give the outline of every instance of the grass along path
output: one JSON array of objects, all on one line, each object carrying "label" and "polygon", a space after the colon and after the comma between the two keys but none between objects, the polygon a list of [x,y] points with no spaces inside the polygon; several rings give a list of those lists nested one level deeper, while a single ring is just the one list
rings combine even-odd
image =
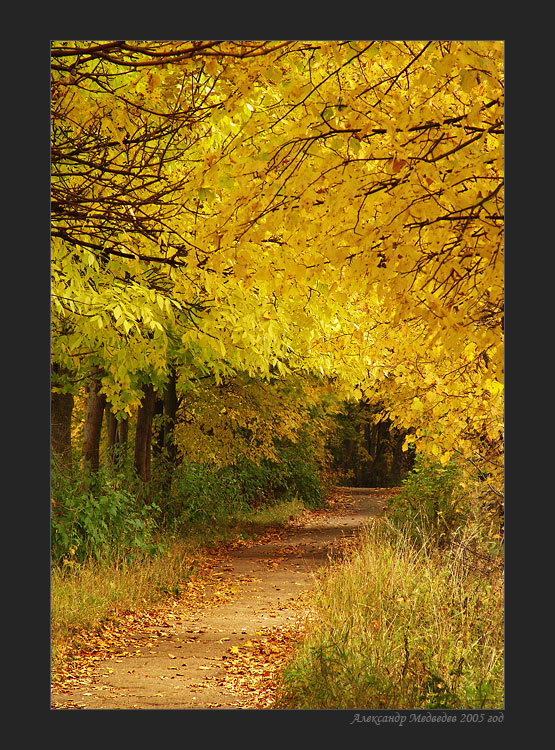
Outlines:
[{"label": "grass along path", "polygon": [[84,632],[81,637],[87,644],[87,653],[66,673],[60,673],[53,685],[51,704],[56,709],[170,709],[207,708],[268,708],[275,698],[279,674],[311,613],[304,596],[315,587],[316,574],[328,561],[332,549],[340,550],[343,543],[363,526],[381,513],[392,490],[356,490],[338,487],[327,509],[307,512],[299,519],[257,541],[237,541],[217,550],[203,564],[201,574],[192,577],[179,599],[144,613],[120,613],[119,624],[108,624],[93,636]]}]

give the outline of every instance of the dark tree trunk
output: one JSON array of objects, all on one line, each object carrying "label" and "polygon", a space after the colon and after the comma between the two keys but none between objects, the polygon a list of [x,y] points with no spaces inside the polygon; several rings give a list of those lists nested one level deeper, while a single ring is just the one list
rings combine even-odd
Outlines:
[{"label": "dark tree trunk", "polygon": [[93,472],[98,471],[99,465],[99,450],[103,415],[105,407],[106,399],[105,394],[100,393],[101,382],[100,377],[101,372],[98,367],[94,373],[90,384],[88,405],[84,428],[83,447],[83,460],[84,466]]},{"label": "dark tree trunk", "polygon": [[163,424],[163,431],[160,436],[165,460],[165,470],[162,476],[162,489],[165,495],[169,498],[171,494],[171,490],[174,470],[177,465],[178,459],[178,454],[177,445],[175,441],[175,425],[178,406],[178,402],[176,390],[176,378],[175,371],[172,370],[169,380],[164,391],[163,402],[163,411],[164,415]]},{"label": "dark tree trunk", "polygon": [[152,441],[152,456],[159,455],[163,452],[164,444],[165,428],[163,416],[164,414],[164,399],[156,396],[154,406],[154,417],[162,417],[158,424],[158,428],[155,431],[154,437]]},{"label": "dark tree trunk", "polygon": [[135,443],[135,468],[139,476],[146,485],[150,480],[150,452],[151,446],[152,424],[155,406],[155,393],[152,385],[148,384],[142,387],[144,395],[138,410]]},{"label": "dark tree trunk", "polygon": [[394,438],[394,446],[391,470],[390,475],[391,481],[394,485],[398,485],[402,479],[403,469],[403,462],[404,454],[402,448],[404,442],[405,434],[402,430],[394,430],[393,434]]},{"label": "dark tree trunk", "polygon": [[118,443],[123,445],[127,445],[128,440],[129,418],[125,416],[125,418],[118,420]]},{"label": "dark tree trunk", "polygon": [[[74,403],[74,396],[70,393],[60,393],[51,391],[51,448],[60,466],[67,470],[71,471],[72,467],[71,422]],[[53,373],[58,374],[62,374],[59,366],[53,364]]]},{"label": "dark tree trunk", "polygon": [[111,409],[111,405],[107,402],[106,407],[107,437],[107,453],[109,462],[113,465],[115,462],[117,439],[118,425],[117,420]]},{"label": "dark tree trunk", "polygon": [[364,446],[367,452],[369,458],[365,460],[360,468],[360,478],[358,483],[362,486],[369,486],[371,483],[371,478],[373,462],[372,459],[372,430],[373,426],[369,421],[365,421],[363,425],[363,434]]},{"label": "dark tree trunk", "polygon": [[170,463],[172,467],[176,465],[177,457],[177,446],[175,442],[174,433],[178,404],[176,389],[176,375],[174,370],[172,372],[164,393],[164,409],[165,421],[164,444]]},{"label": "dark tree trunk", "polygon": [[385,443],[384,441],[387,434],[387,425],[380,420],[377,425],[375,454],[373,468],[373,486],[382,487],[386,482],[387,469],[384,465],[384,453]]},{"label": "dark tree trunk", "polygon": [[127,455],[128,440],[129,418],[126,416],[125,418],[116,420],[117,427],[116,432],[116,441],[115,446],[116,462],[119,468],[123,468],[124,467]]}]

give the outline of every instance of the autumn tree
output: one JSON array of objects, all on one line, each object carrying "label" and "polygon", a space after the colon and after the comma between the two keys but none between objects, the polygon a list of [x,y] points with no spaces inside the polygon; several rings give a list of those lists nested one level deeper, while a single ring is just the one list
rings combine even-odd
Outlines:
[{"label": "autumn tree", "polygon": [[[304,336],[311,356],[375,397],[382,396],[390,417],[412,429],[414,440],[446,461],[455,451],[468,456],[485,444],[502,444],[503,320],[503,44],[496,42],[308,42],[282,52],[267,72],[263,98],[251,95],[240,131],[232,138],[233,158],[219,160],[216,168],[230,180],[239,181],[248,163],[250,183],[239,199],[223,193],[213,224],[204,222],[205,233],[236,254],[235,272],[264,285],[268,276],[282,298],[295,295],[302,306]],[[311,316],[322,325],[319,336],[309,322]],[[248,73],[237,71],[237,86]]]},{"label": "autumn tree", "polygon": [[[61,367],[82,369],[103,365],[103,388],[116,415],[138,405],[145,376],[162,389],[173,359],[189,360],[191,367],[216,367],[223,373],[233,370],[224,362],[225,348],[212,330],[202,334],[200,342],[180,348],[183,331],[199,329],[199,322],[219,301],[207,279],[213,271],[203,271],[212,249],[195,244],[197,226],[203,222],[204,191],[194,189],[194,176],[203,169],[214,109],[223,107],[232,94],[215,94],[205,70],[215,56],[240,62],[267,53],[273,48],[262,43],[55,42],[52,46],[52,240],[53,360]],[[264,364],[266,351],[257,358]]]},{"label": "autumn tree", "polygon": [[172,367],[178,367],[182,384],[206,371],[222,382],[240,372],[270,378],[303,371],[333,377],[337,388],[384,404],[384,416],[410,432],[411,441],[445,461],[455,453],[493,466],[502,460],[503,418],[503,43],[494,41],[56,42],[52,45],[52,185],[53,361],[67,370],[103,366],[102,388],[117,415],[139,405],[145,380],[161,394]]}]

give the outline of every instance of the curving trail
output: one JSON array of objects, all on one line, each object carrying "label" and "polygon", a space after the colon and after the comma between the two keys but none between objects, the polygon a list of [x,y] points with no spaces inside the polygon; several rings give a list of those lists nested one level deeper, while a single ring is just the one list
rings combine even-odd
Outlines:
[{"label": "curving trail", "polygon": [[314,586],[316,573],[328,562],[331,550],[381,513],[395,489],[336,488],[328,509],[308,512],[268,540],[224,549],[217,554],[208,585],[211,595],[199,610],[176,602],[163,626],[155,625],[129,633],[126,648],[96,662],[85,678],[52,689],[51,708],[100,709],[188,709],[265,707],[259,696],[272,681],[267,676],[280,665],[299,630],[299,622],[306,613],[302,595]]}]

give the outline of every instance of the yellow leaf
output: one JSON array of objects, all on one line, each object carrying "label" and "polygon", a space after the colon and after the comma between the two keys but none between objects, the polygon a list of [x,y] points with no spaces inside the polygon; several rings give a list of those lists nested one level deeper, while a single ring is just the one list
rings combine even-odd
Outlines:
[{"label": "yellow leaf", "polygon": [[421,401],[418,397],[415,397],[412,402],[411,409],[414,411],[423,411],[424,407],[423,403]]},{"label": "yellow leaf", "polygon": [[470,93],[474,87],[478,85],[478,80],[476,71],[472,70],[466,70],[461,73],[460,79],[461,87],[466,93]]},{"label": "yellow leaf", "polygon": [[409,446],[409,445],[413,443],[413,439],[411,435],[407,435],[404,440],[402,447],[402,451],[407,451]]}]

